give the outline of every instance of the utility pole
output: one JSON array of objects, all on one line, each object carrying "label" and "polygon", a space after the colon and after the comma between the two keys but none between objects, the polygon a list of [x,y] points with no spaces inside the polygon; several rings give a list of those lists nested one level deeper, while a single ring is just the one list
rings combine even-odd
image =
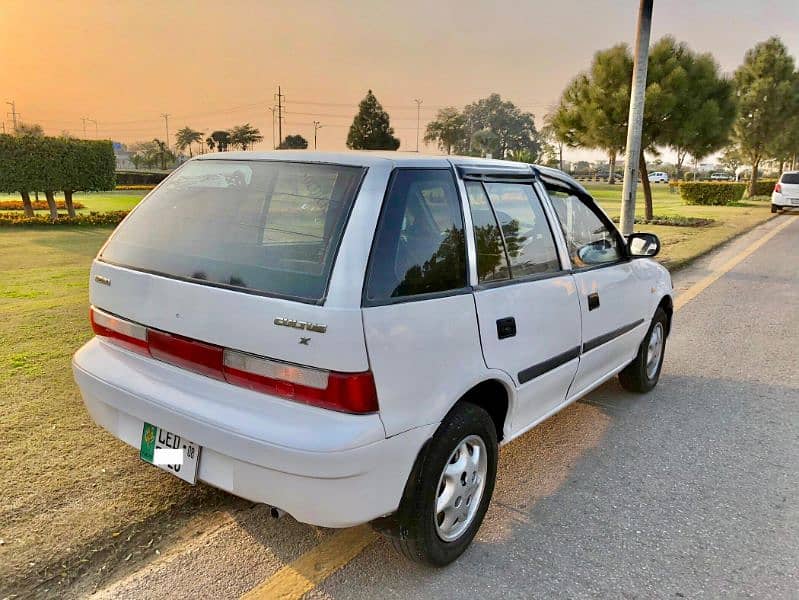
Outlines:
[{"label": "utility pole", "polygon": [[638,23],[635,46],[634,63],[628,123],[628,130],[625,154],[625,166],[620,224],[623,235],[627,236],[633,232],[635,212],[635,199],[638,181],[638,167],[641,150],[641,138],[647,75],[649,45],[653,4],[653,0],[640,0]]},{"label": "utility pole", "polygon": [[273,150],[277,149],[276,148],[275,139],[275,115],[276,107],[272,106],[274,107],[269,107],[269,109],[272,115],[272,134]]},{"label": "utility pole", "polygon": [[82,120],[83,130],[83,139],[87,139],[86,127],[86,123],[89,119],[86,117],[82,117],[81,120]]},{"label": "utility pole", "polygon": [[414,99],[414,101],[417,105],[417,120],[416,143],[416,152],[419,153],[419,145],[420,123],[420,107],[423,101],[420,99]]},{"label": "utility pole", "polygon": [[17,130],[17,120],[18,114],[15,108],[15,101],[8,101],[5,103],[11,107],[11,112],[7,114],[12,117],[13,127],[15,134]]},{"label": "utility pole", "polygon": [[169,148],[169,136],[168,119],[170,115],[167,113],[162,113],[161,116],[165,120],[166,142],[166,146],[168,150]]},{"label": "utility pole", "polygon": [[284,97],[281,92],[281,88],[279,85],[278,90],[277,97],[278,105],[277,103],[278,113],[278,122],[279,140],[279,144],[283,144],[282,127],[282,110],[283,106],[282,101]]},{"label": "utility pole", "polygon": [[[96,120],[92,119],[86,119],[89,123],[94,123],[95,127],[95,139],[99,139],[98,123]],[[84,129],[84,133],[85,135],[85,131]]]},{"label": "utility pole", "polygon": [[318,149],[317,148],[317,130],[323,127],[321,123],[317,120],[313,121],[314,131],[314,150]]}]

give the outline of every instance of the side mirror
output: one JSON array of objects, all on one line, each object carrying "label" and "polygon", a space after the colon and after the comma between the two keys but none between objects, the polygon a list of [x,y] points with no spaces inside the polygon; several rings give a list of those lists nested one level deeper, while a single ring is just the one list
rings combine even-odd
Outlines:
[{"label": "side mirror", "polygon": [[659,239],[655,234],[645,233],[632,233],[627,238],[627,247],[629,255],[634,258],[649,257],[654,257],[659,253],[661,246]]}]

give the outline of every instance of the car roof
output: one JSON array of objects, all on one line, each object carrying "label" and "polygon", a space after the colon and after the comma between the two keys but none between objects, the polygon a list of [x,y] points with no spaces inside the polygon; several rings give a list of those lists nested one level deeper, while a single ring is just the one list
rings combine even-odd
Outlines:
[{"label": "car roof", "polygon": [[543,175],[565,182],[588,194],[584,187],[564,172],[549,167],[514,161],[454,155],[433,155],[410,152],[372,151],[323,152],[303,150],[278,150],[276,151],[244,151],[216,152],[198,156],[190,160],[240,160],[310,162],[368,167],[375,166],[433,168],[466,167],[500,170],[510,173],[529,173],[531,169],[536,169]]}]

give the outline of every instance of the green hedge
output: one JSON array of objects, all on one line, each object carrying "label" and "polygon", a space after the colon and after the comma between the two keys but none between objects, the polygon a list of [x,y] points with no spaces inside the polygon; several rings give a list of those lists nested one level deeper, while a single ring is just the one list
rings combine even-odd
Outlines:
[{"label": "green hedge", "polygon": [[773,179],[765,179],[761,180],[758,180],[755,185],[754,194],[749,194],[752,196],[768,196],[770,197],[772,193],[777,182],[777,180]]},{"label": "green hedge", "polygon": [[741,200],[746,189],[746,184],[742,183],[720,182],[684,182],[680,184],[680,193],[682,198],[687,204],[694,205],[727,205],[736,203]]},{"label": "green hedge", "polygon": [[49,215],[37,215],[33,217],[26,216],[22,213],[12,213],[4,214],[0,213],[0,227],[56,226],[65,225],[93,226],[116,225],[120,223],[130,211],[111,211],[109,212],[91,212],[88,214],[80,214],[74,217],[70,217],[65,214],[59,214],[58,220],[52,220]]},{"label": "green hedge", "polygon": [[[24,210],[24,205],[22,201],[12,200],[10,201],[0,201],[0,211],[20,211]],[[48,210],[49,208],[48,204],[44,201],[32,201],[31,205],[34,210]],[[55,202],[58,209],[65,209],[66,205],[65,201],[59,200]],[[73,202],[73,208],[77,210],[85,207],[81,202]]]},{"label": "green hedge", "polygon": [[117,185],[156,185],[168,176],[168,173],[145,172],[131,171],[120,171],[116,173],[116,181]]}]

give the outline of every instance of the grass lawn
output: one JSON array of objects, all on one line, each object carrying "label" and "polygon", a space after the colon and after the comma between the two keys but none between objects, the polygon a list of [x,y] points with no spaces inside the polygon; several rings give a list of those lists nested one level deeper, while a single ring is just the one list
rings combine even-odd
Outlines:
[{"label": "grass lawn", "polygon": [[94,425],[85,411],[70,370],[71,354],[92,335],[87,316],[88,269],[92,259],[112,229],[62,227],[50,229],[0,229],[0,315],[0,452],[0,479],[3,483],[0,522],[0,599],[14,592],[24,592],[27,586],[40,580],[50,592],[58,583],[124,563],[127,555],[152,555],[159,545],[157,536],[151,546],[153,523],[175,525],[191,517],[192,509],[208,510],[231,499],[204,486],[189,487],[165,472],[143,466],[135,452]]},{"label": "grass lawn", "polygon": [[[144,196],[148,192],[144,191],[113,191],[107,192],[77,193],[73,194],[73,200],[84,204],[85,208],[78,211],[87,213],[91,211],[104,212],[119,210],[128,210],[134,207]],[[13,200],[17,201],[21,200],[19,194],[0,194],[0,201],[9,200]],[[55,194],[56,201],[63,200],[63,194]],[[44,194],[39,194],[40,201],[46,201]],[[36,212],[40,214],[45,214],[47,210],[40,210]],[[31,195],[32,201],[35,197]]]},{"label": "grass lawn", "polygon": [[[667,184],[652,184],[654,213],[657,216],[683,216],[715,219],[715,223],[705,227],[683,227],[637,224],[634,230],[655,233],[661,238],[662,249],[658,259],[672,269],[678,268],[716,246],[765,221],[771,217],[769,202],[755,200],[742,202],[735,206],[691,206],[685,205],[679,195],[670,193]],[[585,186],[611,217],[618,217],[620,212],[622,185],[596,184],[589,184]],[[643,218],[643,191],[639,184],[636,200],[636,215]]]},{"label": "grass lawn", "polygon": [[[193,515],[235,505],[233,498],[203,486],[191,487],[168,474],[142,464],[134,451],[94,425],[83,407],[70,370],[70,355],[91,336],[87,315],[88,266],[112,229],[64,226],[55,228],[0,229],[0,366],[0,479],[3,483],[3,501],[0,506],[0,599],[11,593],[32,593],[31,584],[38,584],[34,594],[58,596],[64,585],[78,578],[105,578],[112,569],[154,556],[164,529],[180,529]],[[734,207],[687,207],[664,186],[655,186],[655,214],[660,215],[678,214],[717,219],[714,225],[702,228],[640,226],[661,236],[664,244],[662,259],[674,266],[770,217],[768,202],[753,202]],[[102,211],[132,208],[145,192],[115,192],[75,195],[90,210]],[[611,215],[618,215],[622,186],[590,185],[589,189]]]}]

